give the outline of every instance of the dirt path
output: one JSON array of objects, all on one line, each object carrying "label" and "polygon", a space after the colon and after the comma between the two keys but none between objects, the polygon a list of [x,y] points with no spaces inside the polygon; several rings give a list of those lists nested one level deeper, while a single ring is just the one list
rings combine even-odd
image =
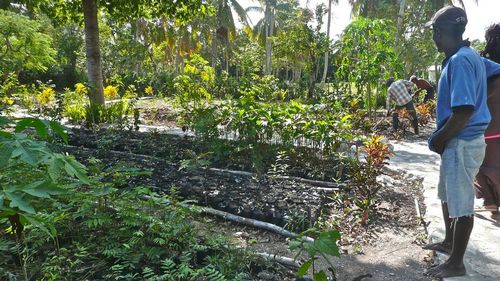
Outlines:
[{"label": "dirt path", "polygon": [[[439,241],[444,237],[444,233],[440,203],[437,197],[437,186],[439,175],[439,167],[440,157],[436,154],[429,151],[427,147],[427,141],[420,139],[410,140],[392,143],[396,154],[390,161],[390,168],[407,171],[423,178],[423,182],[426,211],[426,221],[430,223],[428,227],[430,239],[432,241]],[[448,278],[444,280],[464,281],[468,280],[475,281],[487,281],[500,280],[500,243],[500,222],[479,214],[476,214],[475,224],[465,258],[468,275],[460,278]],[[441,262],[447,257],[438,255],[438,261]],[[476,200],[476,205],[480,205],[482,201]]]}]

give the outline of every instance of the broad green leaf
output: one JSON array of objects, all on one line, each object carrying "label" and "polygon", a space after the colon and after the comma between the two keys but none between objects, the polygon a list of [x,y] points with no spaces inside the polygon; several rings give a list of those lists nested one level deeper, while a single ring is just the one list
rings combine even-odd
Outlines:
[{"label": "broad green leaf", "polygon": [[5,196],[11,201],[9,205],[12,208],[17,208],[22,211],[33,214],[35,213],[35,211],[31,204],[21,195],[16,192],[8,192],[4,193],[8,196]]},{"label": "broad green leaf", "polygon": [[107,185],[103,187],[97,187],[93,189],[92,188],[91,194],[95,195],[96,196],[103,196],[111,193],[116,190],[110,186]]},{"label": "broad green leaf", "polygon": [[324,271],[320,271],[320,272],[314,274],[313,277],[313,281],[328,281],[328,279],[326,273]]},{"label": "broad green leaf", "polygon": [[312,258],[302,264],[299,269],[298,268],[297,274],[299,277],[303,277],[307,272],[311,266],[313,262],[314,259]]},{"label": "broad green leaf", "polygon": [[21,132],[27,128],[31,127],[35,128],[36,131],[39,136],[43,138],[47,138],[48,136],[48,129],[47,124],[43,121],[39,119],[35,118],[22,118],[21,120],[17,122],[15,131],[17,132]]},{"label": "broad green leaf", "polygon": [[327,231],[320,233],[320,238],[323,237],[332,239],[338,241],[336,240],[340,240],[341,236],[339,231],[337,230],[329,230],[331,231]]},{"label": "broad green leaf", "polygon": [[337,242],[339,235],[337,235],[336,231],[329,231],[331,232],[321,233],[319,238],[317,238],[314,242],[314,248],[320,252],[326,254],[334,256],[340,256],[339,250],[336,242]]},{"label": "broad green leaf", "polygon": [[52,130],[60,137],[61,137],[66,144],[68,143],[68,135],[67,133],[68,129],[59,123],[55,121],[50,121],[49,125]]},{"label": "broad green leaf", "polygon": [[37,159],[36,155],[34,155],[28,152],[28,151],[22,144],[20,145],[19,145],[14,149],[12,153],[12,157],[18,157],[23,161],[32,166],[37,166],[39,160]]},{"label": "broad green leaf", "polygon": [[9,145],[0,145],[0,167],[4,167],[10,159],[13,151],[12,147]]},{"label": "broad green leaf", "polygon": [[50,198],[51,195],[60,195],[66,193],[65,190],[60,188],[54,184],[50,182],[46,181],[38,181],[31,184],[27,185],[22,188],[22,191],[33,196],[43,198]]},{"label": "broad green leaf", "polygon": [[55,156],[51,158],[50,162],[48,164],[48,173],[53,182],[57,182],[61,175],[62,169],[64,169],[65,162],[61,159],[62,155],[55,155]]},{"label": "broad green leaf", "polygon": [[293,251],[294,250],[299,248],[302,244],[302,242],[295,240],[291,240],[289,243],[289,249]]},{"label": "broad green leaf", "polygon": [[38,228],[39,228],[46,233],[52,238],[54,238],[57,234],[57,232],[54,226],[34,216],[27,215],[25,214],[20,214],[20,219],[23,225],[26,225],[28,222],[34,226]]},{"label": "broad green leaf", "polygon": [[86,170],[85,166],[84,166],[75,160],[70,158],[65,158],[65,164],[64,166],[65,170],[68,174],[68,175],[77,177],[79,180],[86,184],[90,184],[90,182],[86,174]]},{"label": "broad green leaf", "polygon": [[305,250],[309,255],[313,256],[316,255],[316,254],[318,251],[314,243],[307,242],[303,244],[304,251]]},{"label": "broad green leaf", "polygon": [[40,181],[35,181],[25,185],[25,186],[21,187],[24,189],[26,188],[27,189],[32,189],[37,188],[42,185],[47,181],[43,180],[38,180]]},{"label": "broad green leaf", "polygon": [[3,210],[4,196],[3,194],[0,194],[0,210]]},{"label": "broad green leaf", "polygon": [[50,198],[50,194],[45,191],[46,190],[38,189],[23,189],[22,191],[30,195],[41,198]]},{"label": "broad green leaf", "polygon": [[11,157],[19,157],[23,161],[28,164],[35,166],[39,164],[48,154],[51,154],[50,150],[46,147],[46,143],[32,140],[27,138],[26,134],[16,134],[16,139],[13,143],[14,149]]},{"label": "broad green leaf", "polygon": [[0,127],[3,127],[4,126],[12,123],[12,121],[6,117],[2,116],[0,116]]}]

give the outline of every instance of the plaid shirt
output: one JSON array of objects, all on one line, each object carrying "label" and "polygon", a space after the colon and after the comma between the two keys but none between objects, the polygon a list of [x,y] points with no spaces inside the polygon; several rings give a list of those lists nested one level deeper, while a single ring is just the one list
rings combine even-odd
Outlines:
[{"label": "plaid shirt", "polygon": [[391,101],[394,99],[396,102],[397,106],[401,106],[405,105],[411,101],[412,99],[411,93],[415,86],[415,84],[409,81],[405,80],[397,80],[391,84],[391,85],[388,89],[386,104],[387,111],[391,108]]}]

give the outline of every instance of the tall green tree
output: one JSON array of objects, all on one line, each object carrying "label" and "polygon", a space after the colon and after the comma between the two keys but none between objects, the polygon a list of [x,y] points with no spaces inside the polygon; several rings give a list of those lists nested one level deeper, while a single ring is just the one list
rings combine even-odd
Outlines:
[{"label": "tall green tree", "polygon": [[178,22],[186,22],[196,17],[206,15],[211,12],[210,6],[201,0],[180,0],[174,1],[152,0],[138,0],[132,1],[110,0],[105,1],[91,0],[16,0],[11,2],[18,3],[26,6],[29,11],[41,11],[51,16],[52,19],[60,23],[82,18],[85,26],[85,37],[87,61],[87,73],[91,91],[90,97],[92,103],[104,105],[104,99],[102,78],[101,55],[99,43],[99,38],[98,11],[102,11],[118,22],[125,22],[137,19],[141,17],[158,18],[163,16],[169,18],[173,18]]},{"label": "tall green tree", "polygon": [[307,84],[307,97],[311,99],[315,98],[315,85],[320,72],[320,63],[326,51],[329,47],[329,43],[326,39],[326,34],[320,31],[322,24],[322,19],[326,11],[326,6],[323,4],[319,4],[314,11],[307,9],[298,9],[298,13],[291,17],[283,28],[274,39],[274,60],[277,71],[288,73],[288,69],[292,68],[293,74],[292,80],[300,78],[306,78]]},{"label": "tall green tree", "polygon": [[[349,0],[349,4],[351,5],[352,9],[352,14],[356,17],[358,16],[370,18],[389,18],[395,20],[402,13],[396,13],[399,11],[404,10],[407,1],[397,0]],[[453,5],[457,3],[463,7],[465,7],[464,0],[434,0],[426,1],[419,0],[425,4],[430,5],[435,12],[446,5]],[[478,4],[479,0],[474,0],[475,3]]]},{"label": "tall green tree", "polygon": [[360,99],[364,100],[367,107],[370,113],[373,108],[373,89],[385,78],[392,76],[400,77],[402,72],[402,63],[397,57],[392,45],[386,42],[391,42],[395,31],[394,22],[390,20],[380,19],[369,19],[360,17],[349,24],[343,32],[340,39],[336,44],[338,51],[338,63],[339,67],[336,73],[339,81],[347,81],[349,85],[354,84]]},{"label": "tall green tree", "polygon": [[[328,0],[327,24],[327,26],[326,39],[328,43],[329,46],[330,44],[330,39],[331,19],[332,3],[338,4],[338,0]],[[328,70],[329,56],[330,48],[328,48],[325,53],[324,58],[324,64],[323,75],[321,81],[322,84],[324,84],[326,80]]]},{"label": "tall green tree", "polygon": [[52,39],[43,28],[43,23],[39,21],[29,19],[28,17],[4,10],[0,10],[0,78],[13,71],[17,76],[21,70],[46,70],[51,64],[55,63],[55,58],[56,52],[53,47]]},{"label": "tall green tree", "polygon": [[394,16],[398,12],[392,8],[398,5],[397,0],[349,0],[349,4],[351,5],[352,9],[352,14],[354,17],[377,18],[395,18]]},{"label": "tall green tree", "polygon": [[231,41],[233,41],[236,35],[236,29],[235,20],[233,16],[233,11],[238,16],[238,20],[248,27],[251,22],[245,9],[241,5],[238,0],[212,0],[211,3],[215,10],[214,15],[209,19],[213,24],[213,29],[211,38],[212,62],[212,67],[216,67],[218,43],[223,43],[225,46],[225,54],[226,70],[227,70],[229,58],[229,45]]}]

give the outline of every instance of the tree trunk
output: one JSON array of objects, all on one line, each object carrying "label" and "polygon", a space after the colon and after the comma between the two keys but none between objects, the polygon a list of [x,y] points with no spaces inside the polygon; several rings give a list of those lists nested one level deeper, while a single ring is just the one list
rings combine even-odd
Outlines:
[{"label": "tree trunk", "polygon": [[326,80],[328,69],[329,54],[330,42],[330,37],[329,37],[331,25],[331,13],[332,1],[334,0],[329,0],[328,9],[328,13],[327,28],[326,37],[328,44],[328,48],[326,52],[325,53],[324,60],[324,64],[323,75],[321,81],[321,85],[323,88]]},{"label": "tree trunk", "polygon": [[211,48],[212,58],[211,66],[214,70],[216,68],[217,54],[217,34],[215,29],[212,36]]},{"label": "tree trunk", "polygon": [[183,73],[182,68],[183,70],[182,64],[181,47],[181,40],[179,37],[178,42],[178,47],[176,52],[175,63],[175,74],[178,75]]},{"label": "tree trunk", "polygon": [[373,103],[371,85],[372,84],[368,83],[367,88],[367,98],[368,104],[369,116],[369,120],[372,121],[373,119],[373,106],[372,101]]},{"label": "tree trunk", "polygon": [[90,96],[91,103],[95,104],[104,105],[105,99],[104,99],[102,70],[101,63],[101,55],[99,43],[99,31],[97,13],[97,0],[82,0],[83,14],[84,14],[86,55],[88,80],[90,87]]},{"label": "tree trunk", "polygon": [[269,3],[267,3],[266,5],[265,14],[266,19],[267,17],[266,24],[266,39],[265,46],[266,54],[265,75],[270,75],[271,73],[271,41],[270,37],[273,36],[274,20],[272,11]]},{"label": "tree trunk", "polygon": [[229,49],[230,47],[230,43],[227,39],[226,43],[225,54],[225,69],[228,74],[229,74],[229,69],[230,53]]},{"label": "tree trunk", "polygon": [[311,62],[314,64],[311,70],[309,78],[309,84],[308,95],[308,99],[313,99],[314,97],[315,88],[316,78],[317,77],[316,75],[318,66],[315,64],[315,60],[311,58]]},{"label": "tree trunk", "polygon": [[402,21],[404,16],[404,12],[406,1],[407,0],[400,0],[400,8],[397,21],[397,27],[395,39],[395,49],[398,50],[399,43],[399,39],[401,31],[402,26]]}]

